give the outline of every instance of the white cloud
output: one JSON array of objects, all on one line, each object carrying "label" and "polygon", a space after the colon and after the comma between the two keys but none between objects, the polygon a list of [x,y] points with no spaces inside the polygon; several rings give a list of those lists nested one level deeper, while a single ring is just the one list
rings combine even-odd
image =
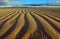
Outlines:
[{"label": "white cloud", "polygon": [[9,2],[9,0],[0,0],[0,2]]},{"label": "white cloud", "polygon": [[8,1],[10,0],[0,0],[0,6],[8,6],[10,2]]}]

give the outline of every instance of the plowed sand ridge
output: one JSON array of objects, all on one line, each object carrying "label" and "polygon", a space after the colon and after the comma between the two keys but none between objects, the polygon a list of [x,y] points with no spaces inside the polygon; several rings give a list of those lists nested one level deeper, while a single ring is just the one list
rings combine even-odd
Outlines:
[{"label": "plowed sand ridge", "polygon": [[1,7],[0,12],[0,39],[60,39],[60,8],[8,8],[2,9]]}]

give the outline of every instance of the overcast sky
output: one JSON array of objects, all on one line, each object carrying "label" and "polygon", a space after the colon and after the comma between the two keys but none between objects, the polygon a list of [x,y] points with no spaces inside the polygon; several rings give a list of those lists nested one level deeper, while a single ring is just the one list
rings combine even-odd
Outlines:
[{"label": "overcast sky", "polygon": [[60,0],[0,0],[0,6],[3,5],[8,5],[6,6],[10,5],[15,4],[13,5],[18,4],[16,5],[25,4],[37,4],[50,2],[57,2],[58,3],[59,2],[60,4]]}]

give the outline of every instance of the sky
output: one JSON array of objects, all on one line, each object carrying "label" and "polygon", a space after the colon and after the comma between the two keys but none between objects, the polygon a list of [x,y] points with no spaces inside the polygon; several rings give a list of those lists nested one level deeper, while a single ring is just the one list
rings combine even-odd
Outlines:
[{"label": "sky", "polygon": [[52,2],[53,3],[57,2],[55,3],[60,3],[60,0],[0,0],[0,6],[6,6],[4,5],[9,6],[17,5],[16,6],[18,5],[27,4],[40,4],[43,3],[41,4]]},{"label": "sky", "polygon": [[60,2],[60,0],[10,0],[10,2],[15,3],[26,4],[39,4],[43,3],[54,2]]}]

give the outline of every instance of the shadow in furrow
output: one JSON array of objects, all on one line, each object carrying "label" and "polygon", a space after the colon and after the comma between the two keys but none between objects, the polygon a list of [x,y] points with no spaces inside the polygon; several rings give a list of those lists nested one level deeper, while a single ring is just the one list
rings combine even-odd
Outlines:
[{"label": "shadow in furrow", "polygon": [[24,35],[28,29],[29,27],[28,18],[27,20],[26,12],[25,14],[25,18],[24,16],[25,22],[25,23],[23,27],[19,33],[17,34],[16,39],[21,39]]},{"label": "shadow in furrow", "polygon": [[6,20],[0,24],[0,29],[3,27],[6,22]]},{"label": "shadow in furrow", "polygon": [[58,20],[54,18],[47,15],[45,16],[49,16],[47,17],[51,18],[56,21],[60,23],[60,20]]},{"label": "shadow in furrow", "polygon": [[[8,19],[4,21],[0,24],[0,29],[3,27],[6,22],[17,14],[20,12],[18,12],[12,16]],[[11,13],[11,15],[12,15],[12,14]]]},{"label": "shadow in furrow", "polygon": [[51,14],[49,14],[58,18],[60,18],[60,16],[56,16]]},{"label": "shadow in furrow", "polygon": [[[43,36],[43,38],[46,39],[44,36],[45,35],[48,39],[52,39],[52,38],[45,30],[43,26],[39,20],[32,14],[30,13],[33,17],[35,20],[37,24],[37,27],[40,34],[42,30]],[[41,36],[40,38],[42,38]]]},{"label": "shadow in furrow", "polygon": [[60,33],[60,29],[55,26],[57,25],[55,25],[50,21],[48,19],[41,15],[37,14],[38,15],[45,19],[54,29]]},{"label": "shadow in furrow", "polygon": [[9,16],[15,13],[14,11],[13,13],[12,13],[8,15],[1,19],[4,19]]},{"label": "shadow in furrow", "polygon": [[21,14],[24,13],[21,9]]},{"label": "shadow in furrow", "polygon": [[[9,12],[1,16],[0,17],[0,18],[5,16],[5,15],[9,14]],[[14,12],[15,12],[15,11],[14,10]],[[12,14],[12,13],[11,12],[11,14]]]},{"label": "shadow in furrow", "polygon": [[27,13],[26,9],[25,11],[24,9],[25,13]]},{"label": "shadow in furrow", "polygon": [[15,28],[18,22],[18,20],[20,16],[19,14],[18,17],[14,20],[17,20],[15,22],[9,30],[0,37],[0,39],[3,39],[9,35]]}]

